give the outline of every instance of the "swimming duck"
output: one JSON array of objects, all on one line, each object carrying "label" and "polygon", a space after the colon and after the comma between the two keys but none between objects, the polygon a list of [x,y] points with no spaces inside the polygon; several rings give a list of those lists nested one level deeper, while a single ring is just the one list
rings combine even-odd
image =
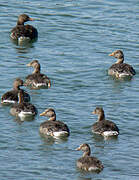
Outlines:
[{"label": "swimming duck", "polygon": [[65,137],[69,136],[70,132],[69,133],[69,129],[67,125],[60,121],[57,121],[56,118],[56,114],[54,110],[55,109],[49,108],[47,109],[42,113],[41,112],[40,116],[45,116],[49,117],[49,120],[44,122],[40,124],[40,133],[44,134],[45,135],[49,135],[54,137],[67,136]]},{"label": "swimming duck", "polygon": [[84,152],[82,157],[77,160],[76,164],[79,169],[86,171],[92,171],[96,172],[94,171],[98,172],[102,171],[104,167],[101,161],[99,160],[95,157],[90,156],[91,152],[90,146],[87,144],[82,144],[75,150],[79,150],[77,151],[82,150]]},{"label": "swimming duck", "polygon": [[119,132],[119,130],[117,126],[114,122],[107,120],[105,120],[105,116],[103,108],[99,107],[95,107],[97,108],[91,113],[93,114],[97,114],[98,116],[98,120],[97,122],[93,124],[92,128],[92,132],[98,134],[99,134],[105,137],[112,136],[118,136]]},{"label": "swimming duck", "polygon": [[40,88],[42,87],[46,87],[50,88],[51,84],[51,82],[49,78],[44,74],[40,73],[41,68],[40,63],[36,60],[31,61],[29,64],[26,65],[29,67],[33,67],[34,69],[33,73],[32,74],[27,76],[25,81],[25,85],[28,86],[29,86],[34,89]]},{"label": "swimming duck", "polygon": [[1,103],[4,104],[8,104],[6,105],[11,104],[18,102],[18,93],[20,89],[21,91],[22,90],[24,98],[25,103],[26,102],[29,102],[30,101],[30,97],[28,93],[21,89],[20,88],[20,86],[23,86],[23,80],[19,79],[21,78],[16,78],[13,84],[13,90],[9,91],[2,95],[1,99]]},{"label": "swimming duck", "polygon": [[17,24],[11,31],[10,37],[14,40],[18,40],[20,42],[26,40],[32,40],[37,38],[38,36],[38,34],[37,29],[30,25],[24,25],[25,22],[29,21],[33,21],[34,19],[29,17],[29,16],[25,14],[21,14],[18,18]]},{"label": "swimming duck", "polygon": [[109,68],[108,73],[110,75],[116,76],[118,78],[125,77],[129,76],[127,77],[131,77],[136,74],[136,73],[132,66],[128,64],[122,62],[124,62],[124,55],[122,51],[121,50],[117,50],[112,53],[108,55],[111,56],[112,56],[118,59],[115,64],[114,64]]},{"label": "swimming duck", "polygon": [[24,102],[23,95],[23,91],[19,90],[18,97],[18,103],[13,104],[10,110],[10,113],[14,116],[22,118],[20,119],[33,116],[37,115],[37,110],[35,106],[28,102]]}]

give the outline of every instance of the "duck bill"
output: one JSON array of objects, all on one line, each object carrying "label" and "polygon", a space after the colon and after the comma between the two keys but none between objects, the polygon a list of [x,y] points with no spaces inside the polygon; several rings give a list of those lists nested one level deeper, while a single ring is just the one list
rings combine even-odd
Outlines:
[{"label": "duck bill", "polygon": [[33,18],[29,18],[29,21],[34,21],[34,19]]},{"label": "duck bill", "polygon": [[48,88],[52,87],[51,86],[51,81],[49,79]]},{"label": "duck bill", "polygon": [[44,112],[39,115],[41,116],[45,116],[45,112]]},{"label": "duck bill", "polygon": [[74,150],[78,150],[77,151],[81,150],[81,147],[79,147]]},{"label": "duck bill", "polygon": [[92,114],[96,114],[94,110],[92,113]]},{"label": "duck bill", "polygon": [[109,54],[109,56],[114,56],[114,53],[110,53],[112,54]]},{"label": "duck bill", "polygon": [[25,65],[29,67],[31,66],[31,63],[29,63],[27,64]]}]

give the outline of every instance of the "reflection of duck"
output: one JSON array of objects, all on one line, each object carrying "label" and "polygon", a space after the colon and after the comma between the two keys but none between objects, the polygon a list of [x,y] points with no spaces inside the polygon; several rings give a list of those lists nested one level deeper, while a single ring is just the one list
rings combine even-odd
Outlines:
[{"label": "reflection of duck", "polygon": [[95,157],[90,156],[91,152],[90,146],[87,144],[82,144],[75,150],[82,150],[84,152],[82,157],[76,161],[78,162],[76,163],[78,168],[82,170],[89,171],[94,171],[98,172],[102,171],[104,167],[103,166],[102,162]]},{"label": "reflection of duck", "polygon": [[40,65],[38,61],[37,60],[33,60],[33,61],[26,65],[29,66],[30,68],[30,66],[34,68],[34,70],[32,74],[27,76],[26,78],[25,85],[28,86],[32,86],[30,87],[35,89],[36,88],[46,87],[50,88],[51,84],[50,79],[44,74],[40,73],[41,66]]},{"label": "reflection of duck", "polygon": [[28,40],[32,40],[38,37],[38,34],[37,29],[30,25],[24,25],[25,22],[29,21],[33,21],[33,19],[29,17],[29,16],[25,14],[21,14],[18,18],[17,24],[12,30],[10,35],[13,40],[18,40],[19,42],[21,41]]},{"label": "reflection of duck", "polygon": [[113,121],[105,120],[104,110],[102,109],[104,108],[96,107],[96,109],[91,113],[99,115],[98,116],[98,122],[94,123],[92,127],[93,134],[94,133],[99,134],[103,136],[117,136],[119,134],[119,130],[115,123],[111,122]]},{"label": "reflection of duck", "polygon": [[13,84],[13,90],[9,91],[2,95],[1,99],[1,103],[4,104],[9,104],[18,102],[18,94],[19,90],[20,90],[23,92],[24,100],[25,102],[29,102],[30,101],[30,97],[28,93],[23,90],[20,89],[20,88],[20,86],[23,86],[23,81],[21,79],[17,78],[17,80],[16,78]]},{"label": "reflection of duck", "polygon": [[116,63],[111,66],[108,71],[109,76],[110,75],[113,75],[117,77],[118,78],[129,76],[131,77],[136,74],[136,73],[132,66],[128,64],[122,62],[124,62],[124,55],[122,51],[121,50],[117,50],[112,53],[108,55],[110,56],[113,56],[118,59]]},{"label": "reflection of duck", "polygon": [[22,118],[29,117],[37,115],[37,110],[35,106],[30,103],[26,102],[24,102],[23,97],[23,92],[20,90],[18,94],[19,101],[18,102],[18,103],[13,104],[13,105],[10,110],[10,113],[14,116],[16,116]]},{"label": "reflection of duck", "polygon": [[45,134],[43,135],[48,135],[56,137],[63,136],[67,136],[65,137],[69,136],[70,132],[69,133],[69,129],[67,125],[60,121],[57,121],[56,118],[56,114],[54,110],[55,109],[50,108],[46,109],[42,114],[41,112],[40,116],[45,116],[49,117],[49,120],[44,122],[40,124],[40,133]]}]

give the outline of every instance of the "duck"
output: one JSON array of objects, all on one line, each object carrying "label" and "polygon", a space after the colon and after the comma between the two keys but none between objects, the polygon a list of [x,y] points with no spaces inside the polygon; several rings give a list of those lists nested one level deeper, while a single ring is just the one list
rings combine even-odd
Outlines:
[{"label": "duck", "polygon": [[96,134],[99,134],[105,137],[116,136],[120,135],[119,134],[119,129],[115,123],[111,121],[105,119],[105,116],[104,111],[102,107],[96,107],[94,111],[93,110],[92,114],[97,114],[98,116],[98,121],[93,124],[92,127],[92,132]]},{"label": "duck", "polygon": [[37,111],[38,112],[36,107],[32,104],[28,102],[24,102],[24,97],[23,99],[24,95],[23,97],[23,91],[19,90],[18,95],[18,103],[13,104],[10,110],[11,115],[18,117],[22,119],[22,118],[31,117],[37,115]]},{"label": "duck", "polygon": [[67,137],[71,134],[70,133],[69,129],[67,125],[61,121],[57,121],[56,118],[56,114],[54,109],[53,108],[50,108],[46,109],[42,114],[41,112],[40,116],[45,116],[49,117],[49,120],[46,121],[40,124],[40,126],[39,130],[41,134],[50,136],[58,138],[56,137]]},{"label": "duck", "polygon": [[40,73],[41,68],[40,64],[38,60],[34,60],[27,64],[28,67],[33,67],[34,69],[33,73],[27,76],[24,84],[27,86],[29,86],[33,89],[38,89],[44,87],[50,88],[51,86],[51,82],[49,78],[44,74]]},{"label": "duck", "polygon": [[136,73],[136,72],[132,66],[128,64],[124,63],[124,54],[122,50],[117,50],[108,55],[111,56],[112,56],[118,59],[108,70],[108,74],[116,77],[117,78],[131,77],[135,75]]},{"label": "duck", "polygon": [[7,92],[2,95],[1,100],[1,104],[5,104],[8,105],[18,102],[18,94],[19,90],[23,92],[23,97],[25,102],[29,102],[30,100],[30,96],[27,92],[22,89],[20,89],[20,86],[23,86],[24,84],[23,80],[19,79],[21,78],[16,78],[14,81],[13,86],[13,90]]},{"label": "duck", "polygon": [[29,40],[30,41],[38,38],[38,32],[36,28],[35,28],[31,25],[24,25],[25,22],[29,21],[33,21],[34,19],[29,17],[27,14],[23,14],[19,15],[17,22],[17,24],[11,31],[10,35],[11,39],[17,41],[21,42],[27,40]]},{"label": "duck", "polygon": [[84,152],[82,157],[77,160],[76,164],[78,169],[86,171],[91,172],[91,171],[98,172],[102,171],[104,167],[101,161],[95,157],[91,156],[91,150],[90,146],[86,143],[83,143],[85,144],[81,144],[78,148],[75,149],[78,151],[82,150]]}]

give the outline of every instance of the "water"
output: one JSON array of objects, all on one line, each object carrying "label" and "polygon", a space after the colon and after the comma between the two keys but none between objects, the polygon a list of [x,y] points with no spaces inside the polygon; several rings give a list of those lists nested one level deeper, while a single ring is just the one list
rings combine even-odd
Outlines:
[{"label": "water", "polygon": [[[1,62],[0,69],[1,73],[0,90],[1,95],[5,92],[11,89],[13,81],[16,77],[24,78],[33,71],[25,65],[34,59],[38,59],[42,67],[42,72],[48,75],[52,81],[52,86],[50,89],[32,90],[26,89],[31,95],[32,102],[38,109],[39,114],[47,108],[52,106],[55,110],[57,115],[57,119],[63,121],[68,124],[71,134],[67,141],[53,140],[51,139],[47,140],[41,137],[38,131],[40,123],[46,118],[37,116],[34,121],[20,123],[13,118],[9,113],[9,107],[0,107],[0,125],[1,129],[0,144],[0,179],[41,180],[52,180],[56,179],[63,180],[107,180],[116,179],[120,180],[139,179],[138,167],[139,147],[138,141],[139,137],[139,127],[138,123],[139,113],[138,91],[139,81],[139,65],[138,63],[139,51],[138,31],[139,27],[138,23],[139,17],[138,11],[139,3],[137,0],[131,1],[107,1],[109,0],[89,1],[56,0],[50,1],[20,1],[20,3],[15,0],[5,1],[1,0],[0,5],[1,9],[0,20],[1,20],[0,27],[1,36],[0,45]],[[38,29],[39,35],[38,41],[27,47],[21,47],[17,46],[10,41],[9,34],[10,30],[15,26],[18,14],[26,13],[37,21],[29,22]],[[106,140],[100,137],[92,135],[91,130],[91,126],[98,118],[90,113],[99,105],[104,107],[106,118],[113,121],[118,125],[120,132],[118,139]],[[136,69],[137,75],[130,81],[115,81],[107,75],[107,69],[114,63],[115,59],[107,55],[117,49],[123,49],[125,56],[125,61],[130,64]],[[104,165],[104,169],[100,174],[90,173],[82,173],[77,170],[75,162],[83,153],[74,150],[82,143],[86,143],[90,144],[92,150],[92,154],[100,159]]]}]

